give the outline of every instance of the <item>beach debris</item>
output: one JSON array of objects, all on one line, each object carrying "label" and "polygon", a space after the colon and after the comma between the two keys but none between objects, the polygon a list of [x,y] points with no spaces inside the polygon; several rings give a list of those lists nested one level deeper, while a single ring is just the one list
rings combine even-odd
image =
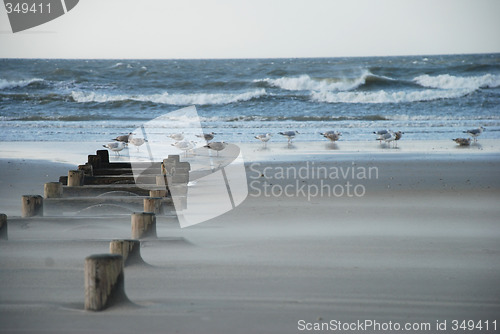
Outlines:
[{"label": "beach debris", "polygon": [[112,140],[120,142],[128,143],[129,139],[129,137],[133,135],[133,134],[131,131],[130,133],[126,135],[122,135],[115,137],[117,138],[112,139]]},{"label": "beach debris", "polygon": [[[112,142],[102,146],[109,149],[114,152],[115,152],[116,155],[120,155],[120,153],[119,152],[123,150],[126,146],[126,142],[122,141],[117,141],[119,142]],[[127,136],[127,140],[128,142],[128,138]]]},{"label": "beach debris", "polygon": [[8,229],[7,220],[7,216],[6,214],[0,213],[0,240],[8,240]]},{"label": "beach debris", "polygon": [[297,131],[286,131],[277,133],[283,136],[287,137],[288,141],[288,144],[291,144],[293,137],[294,139],[296,135],[300,133]]},{"label": "beach debris", "polygon": [[123,256],[116,254],[95,254],[85,258],[84,274],[85,290],[85,295],[84,306],[85,310],[94,311],[100,311],[109,307],[116,303],[130,302],[125,294],[124,287]]},{"label": "beach debris", "polygon": [[144,264],[146,263],[142,258],[140,251],[140,247],[141,245],[139,240],[133,239],[116,239],[111,241],[109,246],[111,254],[116,254],[121,255],[123,259],[123,264],[125,268],[130,265],[139,264]]},{"label": "beach debris", "polygon": [[342,134],[338,131],[327,131],[319,134],[333,142],[338,141],[340,137]]},{"label": "beach debris", "polygon": [[177,142],[179,142],[184,140],[184,134],[183,132],[181,133],[170,134],[168,137],[176,141]]},{"label": "beach debris", "polygon": [[471,138],[456,138],[451,140],[455,141],[459,146],[469,146],[471,142]]},{"label": "beach debris", "polygon": [[264,146],[266,146],[268,141],[271,139],[272,135],[271,133],[267,133],[265,134],[261,134],[254,137],[256,139],[261,140],[264,144]]},{"label": "beach debris", "polygon": [[131,214],[132,235],[132,239],[139,239],[150,238],[155,239],[157,238],[156,227],[156,215],[152,212],[135,212]]},{"label": "beach debris", "polygon": [[39,195],[23,195],[22,198],[21,216],[24,217],[43,216],[43,197]]},{"label": "beach debris", "polygon": [[197,134],[196,137],[202,138],[206,141],[208,142],[214,139],[214,136],[217,135],[213,132],[209,132],[211,133],[201,134]]},{"label": "beach debris", "polygon": [[214,150],[217,152],[217,156],[219,155],[219,151],[221,151],[225,149],[227,147],[228,143],[221,141],[223,142],[211,142],[204,146],[206,148],[210,148],[208,149]]},{"label": "beach debris", "polygon": [[477,142],[477,137],[486,129],[482,126],[478,127],[480,128],[465,130],[467,131],[463,131],[463,133],[467,133],[469,135],[474,138],[474,142]]}]

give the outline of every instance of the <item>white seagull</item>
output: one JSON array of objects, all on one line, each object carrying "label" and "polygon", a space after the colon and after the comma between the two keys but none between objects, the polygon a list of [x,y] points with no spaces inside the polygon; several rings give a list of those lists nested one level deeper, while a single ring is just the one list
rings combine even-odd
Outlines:
[{"label": "white seagull", "polygon": [[130,135],[128,141],[128,142],[137,147],[137,151],[139,151],[139,147],[144,144],[147,140],[143,138],[140,138],[132,137],[132,135]]},{"label": "white seagull", "polygon": [[227,147],[228,143],[221,141],[223,142],[211,142],[204,146],[206,148],[208,148],[216,151],[217,152],[217,156],[219,155],[219,151],[221,151]]},{"label": "white seagull", "polygon": [[126,143],[121,141],[117,141],[119,142],[111,142],[105,145],[102,146],[106,148],[107,148],[114,152],[116,153],[114,154],[120,155],[119,152],[123,150],[126,146]]},{"label": "white seagull", "polygon": [[195,143],[193,141],[189,142],[185,141],[182,141],[171,144],[173,146],[185,152],[185,156],[187,157],[187,152],[195,147]]},{"label": "white seagull", "polygon": [[174,134],[170,134],[168,137],[176,141],[177,142],[179,142],[183,140],[184,138],[184,133],[176,133]]},{"label": "white seagull", "polygon": [[380,130],[376,132],[372,132],[377,135],[377,141],[378,139],[381,144],[382,140],[384,140],[383,136],[388,134],[390,131],[386,129],[382,130]]},{"label": "white seagull", "polygon": [[279,132],[278,134],[285,136],[288,140],[288,144],[291,144],[292,139],[300,132],[297,131],[287,131],[283,132]]},{"label": "white seagull", "polygon": [[474,138],[474,142],[477,142],[477,137],[486,129],[482,126],[480,126],[480,127],[476,129],[472,129],[465,131],[462,132],[467,134]]},{"label": "white seagull", "polygon": [[271,139],[272,135],[273,134],[267,133],[265,134],[263,134],[255,136],[254,138],[257,139],[261,140],[264,144],[264,146],[266,146],[268,141]]}]

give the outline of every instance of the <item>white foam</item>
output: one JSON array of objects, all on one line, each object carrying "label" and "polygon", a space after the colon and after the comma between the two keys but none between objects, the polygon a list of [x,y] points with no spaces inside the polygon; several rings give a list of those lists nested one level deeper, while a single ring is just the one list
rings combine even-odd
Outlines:
[{"label": "white foam", "polygon": [[260,89],[236,94],[210,93],[176,94],[169,94],[167,91],[161,94],[141,95],[136,95],[120,94],[114,95],[103,93],[76,91],[74,91],[70,94],[75,102],[83,103],[96,102],[101,103],[130,100],[132,101],[149,102],[173,105],[199,105],[222,104],[228,104],[242,101],[246,101],[266,95],[265,89]]},{"label": "white foam", "polygon": [[429,101],[441,99],[458,98],[466,95],[472,92],[470,89],[448,90],[438,90],[426,89],[428,90],[416,91],[409,91],[387,92],[383,90],[375,92],[315,92],[311,93],[311,99],[316,102],[339,103],[401,103],[408,102]]},{"label": "white foam", "polygon": [[[254,82],[264,82],[272,86],[286,90],[293,91],[347,91],[352,90],[366,83],[366,79],[370,76],[374,76],[373,74],[365,70],[359,77],[353,78],[342,78],[338,79],[326,78],[312,78],[308,75],[305,74],[297,77],[283,77],[276,79],[267,78],[263,79],[254,80]],[[387,79],[391,78],[384,78]]]},{"label": "white foam", "polygon": [[0,79],[0,90],[7,89],[9,89],[19,87],[24,87],[30,85],[31,83],[44,81],[43,79],[39,78],[32,78],[32,79],[13,81],[9,81],[4,79]]},{"label": "white foam", "polygon": [[480,76],[459,77],[445,74],[436,76],[422,75],[413,79],[413,81],[422,86],[427,88],[448,89],[461,89],[476,90],[480,88],[494,88],[500,86],[500,75],[487,74]]}]

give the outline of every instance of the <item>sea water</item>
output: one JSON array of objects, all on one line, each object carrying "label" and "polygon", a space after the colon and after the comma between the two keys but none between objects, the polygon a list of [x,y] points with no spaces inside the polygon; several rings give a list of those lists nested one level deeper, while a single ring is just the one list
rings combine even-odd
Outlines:
[{"label": "sea water", "polygon": [[[234,143],[255,141],[254,136],[265,133],[275,134],[273,141],[286,141],[276,132],[288,130],[300,131],[295,141],[323,140],[319,132],[334,130],[342,132],[341,141],[375,140],[374,130],[387,129],[404,132],[404,140],[450,139],[465,135],[462,131],[481,126],[487,128],[480,138],[500,138],[500,53],[474,55],[415,56],[348,58],[249,59],[151,60],[124,60],[0,59],[0,141],[74,141],[107,142],[118,135],[125,134],[154,118],[186,106],[196,106],[204,132],[216,132],[216,139]],[[166,135],[179,130],[165,128]]]}]

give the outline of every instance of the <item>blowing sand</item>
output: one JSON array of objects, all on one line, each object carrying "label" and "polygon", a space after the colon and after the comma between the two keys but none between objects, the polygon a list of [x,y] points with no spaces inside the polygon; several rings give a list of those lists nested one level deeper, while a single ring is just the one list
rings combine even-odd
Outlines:
[{"label": "blowing sand", "polygon": [[[500,206],[500,157],[497,142],[461,151],[448,143],[435,143],[433,151],[425,141],[395,149],[382,149],[372,143],[359,151],[353,143],[338,143],[339,149],[325,150],[325,143],[298,143],[288,149],[281,143],[270,143],[265,151],[259,144],[243,146],[249,189],[249,196],[239,207],[207,222],[184,229],[167,220],[158,220],[158,240],[142,242],[141,254],[149,266],[134,266],[125,268],[125,291],[132,304],[119,306],[98,313],[83,311],[84,287],[83,262],[87,255],[108,252],[110,239],[130,237],[130,218],[67,220],[63,218],[20,219],[20,195],[28,193],[42,194],[44,182],[55,181],[74,167],[76,152],[57,159],[64,163],[6,158],[0,160],[0,212],[9,214],[9,241],[0,241],[0,332],[97,333],[296,333],[309,326],[371,320],[379,323],[421,326],[413,332],[423,332],[427,323],[434,332],[437,324],[445,321],[450,333],[454,320],[478,320],[500,323]],[[94,150],[87,149],[75,164],[83,163]],[[359,192],[349,197],[347,182]],[[359,174],[372,168],[371,176]],[[373,333],[371,328],[354,332]],[[38,157],[26,152],[25,159]]]}]

